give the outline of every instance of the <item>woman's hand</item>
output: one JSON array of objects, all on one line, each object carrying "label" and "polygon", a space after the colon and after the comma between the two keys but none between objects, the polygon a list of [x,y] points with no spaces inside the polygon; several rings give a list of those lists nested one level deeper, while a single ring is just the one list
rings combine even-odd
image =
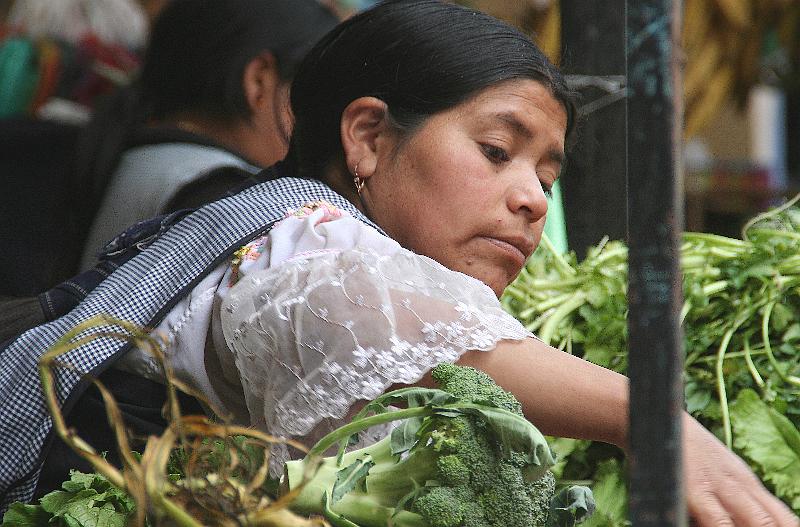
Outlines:
[{"label": "woman's hand", "polygon": [[695,525],[702,527],[799,527],[800,522],[790,509],[766,490],[747,465],[712,434],[691,417],[685,414],[683,436],[684,476],[688,511]]}]

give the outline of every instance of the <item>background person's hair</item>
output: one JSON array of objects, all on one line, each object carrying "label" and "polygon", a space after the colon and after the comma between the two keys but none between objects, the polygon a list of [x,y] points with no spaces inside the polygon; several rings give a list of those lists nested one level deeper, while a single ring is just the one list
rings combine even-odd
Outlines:
[{"label": "background person's hair", "polygon": [[561,74],[527,36],[503,22],[485,14],[436,0],[390,0],[345,21],[323,38],[309,53],[299,68],[291,89],[291,105],[295,120],[287,161],[301,177],[322,178],[328,165],[341,157],[340,120],[343,111],[350,102],[362,96],[378,97],[388,105],[390,122],[403,134],[409,134],[429,116],[456,106],[485,88],[513,79],[531,79],[541,82],[566,107],[569,133],[574,125],[573,93],[567,86]]},{"label": "background person's hair", "polygon": [[174,114],[189,113],[219,119],[247,118],[251,115],[242,88],[242,80],[245,66],[262,51],[269,50],[275,56],[280,76],[287,81],[292,78],[301,59],[319,38],[339,22],[331,12],[317,1],[301,0],[172,0],[157,18],[153,26],[140,77],[141,96],[151,118],[162,119]]}]

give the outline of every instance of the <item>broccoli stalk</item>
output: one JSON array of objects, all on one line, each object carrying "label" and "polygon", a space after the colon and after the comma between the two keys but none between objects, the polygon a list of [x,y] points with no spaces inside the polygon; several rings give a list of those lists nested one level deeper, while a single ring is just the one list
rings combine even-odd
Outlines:
[{"label": "broccoli stalk", "polygon": [[[387,393],[369,404],[347,424],[322,438],[303,460],[288,462],[285,467],[285,483],[290,490],[304,484],[291,509],[302,514],[323,514],[334,526],[395,527],[527,527],[546,526],[554,493],[554,479],[548,469],[555,461],[542,434],[522,416],[521,407],[513,396],[496,385],[488,375],[472,368],[443,364],[433,370],[433,377],[441,389],[407,388]],[[352,437],[370,427],[393,421],[402,421],[389,436],[366,448],[347,453],[343,450]],[[325,451],[338,444],[338,455],[320,460]],[[389,407],[399,403],[406,407],[392,412]],[[568,521],[551,525],[571,525]]]}]

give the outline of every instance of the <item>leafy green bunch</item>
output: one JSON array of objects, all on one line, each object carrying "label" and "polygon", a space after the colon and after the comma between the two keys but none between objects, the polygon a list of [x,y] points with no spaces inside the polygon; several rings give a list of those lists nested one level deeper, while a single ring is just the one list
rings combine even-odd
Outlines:
[{"label": "leafy green bunch", "polygon": [[[684,300],[680,316],[684,336],[686,409],[732,448],[738,450],[773,491],[800,512],[800,410],[800,354],[796,353],[800,342],[800,211],[793,206],[797,198],[783,206],[755,217],[744,226],[741,240],[705,233],[684,233],[680,250]],[[548,343],[600,365],[623,373],[626,369],[627,249],[623,242],[605,240],[588,251],[585,259],[578,263],[574,254],[560,255],[545,241],[501,299],[504,307]],[[585,457],[588,442],[581,447],[566,447]],[[761,418],[756,418],[755,406],[761,408]]]},{"label": "leafy green bunch", "polygon": [[3,518],[2,525],[8,527],[42,527],[50,525],[63,525],[69,527],[96,526],[109,527],[126,527],[135,509],[135,500],[127,493],[112,484],[101,474],[87,474],[72,470],[69,480],[64,482],[61,489],[50,493],[43,497],[38,504],[13,503]]}]

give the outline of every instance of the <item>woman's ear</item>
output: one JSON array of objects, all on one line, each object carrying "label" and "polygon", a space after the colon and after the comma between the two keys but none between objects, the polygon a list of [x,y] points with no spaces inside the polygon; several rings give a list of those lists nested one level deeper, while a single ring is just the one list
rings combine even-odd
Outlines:
[{"label": "woman's ear", "polygon": [[362,97],[352,101],[345,109],[342,114],[340,129],[342,145],[346,164],[351,174],[355,175],[357,165],[358,177],[365,179],[371,177],[377,167],[379,148],[382,139],[386,138],[389,129],[387,121],[388,113],[388,105],[380,99],[373,97]]}]

